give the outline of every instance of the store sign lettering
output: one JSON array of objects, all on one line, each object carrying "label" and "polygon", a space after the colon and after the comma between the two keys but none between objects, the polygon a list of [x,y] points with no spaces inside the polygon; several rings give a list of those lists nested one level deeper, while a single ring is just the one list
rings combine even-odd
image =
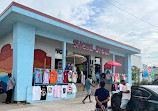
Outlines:
[{"label": "store sign lettering", "polygon": [[[93,45],[76,40],[75,40],[73,42],[75,44],[73,45],[75,48],[79,48],[84,50],[88,50],[88,51],[96,51],[96,53],[101,53],[101,54],[109,55],[109,49],[106,49],[106,48],[101,48],[102,47],[96,46],[95,48],[93,47]],[[94,48],[94,49],[93,48]]]}]

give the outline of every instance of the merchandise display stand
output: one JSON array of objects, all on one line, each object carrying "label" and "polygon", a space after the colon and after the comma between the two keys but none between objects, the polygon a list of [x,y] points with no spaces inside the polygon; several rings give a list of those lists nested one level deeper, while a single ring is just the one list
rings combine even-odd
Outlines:
[{"label": "merchandise display stand", "polygon": [[[28,87],[27,90],[27,102],[30,103],[35,103],[40,102],[51,101],[58,100],[71,99],[76,97],[77,88],[76,87],[75,83],[71,82],[65,83],[58,83],[56,80],[56,83],[50,83],[46,84],[38,83],[40,84],[36,83],[35,82],[35,77],[33,80],[33,83],[34,81],[33,86]],[[46,86],[46,87],[50,86],[54,87],[57,86],[59,87],[60,85],[61,89],[59,93],[60,97],[54,97],[55,89],[53,89],[52,94],[52,96],[48,96],[46,93],[46,100],[33,100],[33,88],[36,87],[36,88],[39,87],[43,87],[41,86]],[[76,91],[71,93],[70,94],[66,92],[66,97],[65,97],[60,96],[64,93],[62,93],[62,90],[63,92],[62,87],[66,86],[66,90],[70,89],[69,88],[68,86],[70,85],[72,86],[75,85]],[[39,68],[34,68],[34,70],[36,70],[40,69],[42,72],[45,71],[46,69]],[[47,70],[52,71],[53,71],[53,69],[48,69]],[[55,69],[55,71],[59,71],[59,69]],[[41,92],[37,92],[40,93],[43,91],[41,89]],[[73,90],[73,87],[71,87],[72,89],[70,90]],[[65,71],[69,71],[71,70],[67,70]]]}]

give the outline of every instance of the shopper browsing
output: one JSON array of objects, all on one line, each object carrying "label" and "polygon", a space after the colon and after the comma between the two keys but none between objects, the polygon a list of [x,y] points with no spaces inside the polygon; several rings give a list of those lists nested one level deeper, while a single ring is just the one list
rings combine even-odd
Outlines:
[{"label": "shopper browsing", "polygon": [[95,87],[92,83],[91,75],[89,75],[85,82],[85,84],[83,90],[84,91],[86,87],[87,93],[87,95],[82,102],[85,104],[85,100],[89,97],[89,101],[92,102],[91,99],[91,92],[92,86]]},{"label": "shopper browsing", "polygon": [[100,88],[96,90],[95,94],[96,106],[96,111],[107,111],[107,104],[109,100],[110,94],[109,96],[109,91],[108,90],[104,88],[105,84],[104,80],[103,82],[102,80],[100,83]]},{"label": "shopper browsing", "polygon": [[121,82],[124,86],[124,89],[120,92],[122,92],[122,94],[121,107],[120,107],[122,111],[126,111],[126,108],[129,101],[131,97],[131,87],[125,80],[121,80]]}]

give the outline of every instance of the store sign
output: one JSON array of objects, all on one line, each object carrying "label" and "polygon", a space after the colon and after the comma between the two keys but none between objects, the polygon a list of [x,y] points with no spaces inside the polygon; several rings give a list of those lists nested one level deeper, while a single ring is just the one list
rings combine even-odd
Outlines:
[{"label": "store sign", "polygon": [[98,46],[94,47],[93,46],[93,45],[86,43],[76,40],[73,41],[74,45],[72,45],[76,48],[79,48],[85,50],[91,51],[95,51],[97,53],[106,54],[104,55],[109,55],[109,49],[103,48]]}]

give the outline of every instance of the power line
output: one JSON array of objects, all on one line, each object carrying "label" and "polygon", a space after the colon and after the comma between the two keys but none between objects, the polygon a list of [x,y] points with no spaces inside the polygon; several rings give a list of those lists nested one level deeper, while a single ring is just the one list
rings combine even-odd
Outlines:
[{"label": "power line", "polygon": [[154,25],[153,24],[142,19],[131,13],[123,9],[112,3],[107,0],[105,0],[106,2],[120,10],[131,16],[132,16],[139,20],[143,22],[156,28],[158,28],[158,26]]}]

